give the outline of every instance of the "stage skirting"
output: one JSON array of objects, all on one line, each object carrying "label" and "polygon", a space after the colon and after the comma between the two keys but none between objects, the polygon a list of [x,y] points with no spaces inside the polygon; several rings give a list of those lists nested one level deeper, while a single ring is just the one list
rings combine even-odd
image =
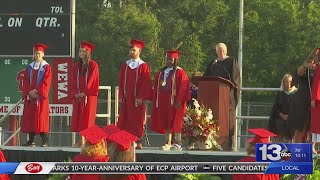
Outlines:
[{"label": "stage skirting", "polygon": [[[246,155],[245,152],[235,152],[213,151],[167,151],[159,150],[155,148],[147,148],[136,151],[137,155],[137,161],[140,162],[236,162],[241,158]],[[1,148],[4,153],[8,162],[60,162],[69,161],[72,157],[80,152],[80,148],[69,148],[47,147],[46,148],[40,147],[24,147],[2,146]],[[10,177],[14,180],[43,180],[48,179],[49,175],[13,175]],[[175,175],[147,175],[148,180],[174,180]],[[221,179],[231,179],[231,175],[221,175]]]}]

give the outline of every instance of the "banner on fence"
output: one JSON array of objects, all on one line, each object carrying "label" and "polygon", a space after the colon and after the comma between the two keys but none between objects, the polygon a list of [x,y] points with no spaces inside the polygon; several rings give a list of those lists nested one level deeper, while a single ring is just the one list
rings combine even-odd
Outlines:
[{"label": "banner on fence", "polygon": [[[49,108],[50,110],[50,116],[72,116],[72,105],[64,104],[50,104]],[[16,104],[0,104],[0,115],[4,115],[8,113],[15,105]],[[12,113],[9,115],[22,115],[23,111],[23,104],[20,104],[20,105],[16,107]]]}]

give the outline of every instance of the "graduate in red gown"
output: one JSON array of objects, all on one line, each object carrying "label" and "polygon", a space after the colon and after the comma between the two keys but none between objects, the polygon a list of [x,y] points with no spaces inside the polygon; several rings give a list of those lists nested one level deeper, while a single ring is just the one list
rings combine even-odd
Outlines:
[{"label": "graduate in red gown", "polygon": [[[73,107],[71,129],[72,132],[79,132],[87,128],[95,125],[96,114],[98,97],[99,89],[99,65],[95,61],[91,59],[91,54],[95,47],[94,45],[83,40],[80,45],[79,56],[79,61],[74,65],[73,70],[73,81],[71,93],[70,97],[74,98],[73,99]],[[76,146],[82,146],[84,142],[84,138],[82,136],[80,140]]]},{"label": "graduate in red gown", "polygon": [[[248,156],[245,157],[239,160],[238,162],[256,162],[255,152],[257,151],[255,149],[256,143],[270,143],[270,137],[273,137],[277,135],[265,129],[261,128],[256,128],[258,129],[248,129],[248,131],[256,135],[255,136],[255,137],[248,140],[249,144],[248,142],[247,150]],[[278,174],[235,174],[237,175],[233,175],[233,180],[279,180],[280,178]]]},{"label": "graduate in red gown", "polygon": [[[134,142],[138,140],[139,139],[135,136],[127,132],[127,131],[122,130],[120,131],[112,134],[108,139],[114,143],[108,144],[108,153],[110,157],[108,162],[135,162],[135,149],[133,146]],[[143,174],[124,174],[120,175],[116,174],[107,174],[109,175],[104,175],[102,176],[104,180],[146,180],[146,176]]]},{"label": "graduate in red gown", "polygon": [[316,143],[319,143],[320,141],[320,120],[319,122],[320,116],[320,65],[318,64],[320,56],[320,49],[319,47],[316,51],[314,59],[314,63],[318,65],[315,66],[315,70],[313,78],[311,93],[311,127],[310,131],[312,136],[313,148],[313,152],[314,154],[318,154],[318,150],[316,150]]},{"label": "graduate in red gown", "polygon": [[[179,58],[179,51],[169,50],[167,54],[166,66],[159,71],[156,76],[153,97],[153,106],[151,118],[151,130],[162,134],[166,133],[166,143],[162,147],[163,150],[181,150],[181,135],[183,119],[186,111],[186,102],[190,100],[191,96],[189,88],[189,81],[187,73],[183,69],[177,65]],[[175,134],[175,144],[171,145],[172,132]]]},{"label": "graduate in red gown", "polygon": [[289,127],[294,131],[294,135],[292,139],[292,143],[303,143],[307,141],[310,137],[308,137],[308,132],[310,131],[311,119],[311,113],[312,109],[311,104],[312,106],[316,105],[310,100],[312,99],[311,94],[313,79],[315,76],[315,69],[318,64],[315,59],[316,51],[318,49],[314,49],[307,59],[303,64],[299,66],[295,74],[294,80],[298,87],[297,91],[293,97],[292,101],[290,102],[290,106],[287,119]]},{"label": "graduate in red gown", "polygon": [[42,141],[42,147],[48,146],[48,138],[47,134],[49,131],[50,122],[49,119],[49,93],[51,82],[51,68],[49,64],[43,59],[45,51],[48,46],[38,43],[33,47],[34,53],[34,61],[28,65],[26,70],[27,74],[25,77],[22,95],[22,97],[24,100],[24,106],[22,118],[21,123],[21,132],[29,134],[29,140],[23,146],[35,146],[34,138],[36,134],[40,134]]},{"label": "graduate in red gown", "polygon": [[[149,67],[147,63],[140,59],[140,54],[144,46],[144,42],[132,39],[130,43],[131,45],[129,53],[131,58],[121,65],[119,77],[119,93],[120,111],[117,125],[120,129],[125,130],[136,136],[141,139],[144,131],[144,125],[146,121],[146,106],[144,102],[146,100],[151,100],[152,94],[152,84]],[[138,143],[137,148],[140,149],[142,148],[141,140],[139,140]]]},{"label": "graduate in red gown", "polygon": [[[10,180],[10,179],[9,175],[5,174],[0,174],[0,180]],[[1,150],[0,148],[0,162],[6,162],[6,159],[2,151]]]},{"label": "graduate in red gown", "polygon": [[[75,156],[72,161],[75,162],[107,162],[109,158],[106,145],[105,140],[108,136],[102,129],[95,125],[80,132],[81,135],[87,140],[83,148],[82,147],[81,153]],[[70,175],[71,180],[97,180],[101,179],[101,175],[97,174],[72,174],[74,175]]]}]

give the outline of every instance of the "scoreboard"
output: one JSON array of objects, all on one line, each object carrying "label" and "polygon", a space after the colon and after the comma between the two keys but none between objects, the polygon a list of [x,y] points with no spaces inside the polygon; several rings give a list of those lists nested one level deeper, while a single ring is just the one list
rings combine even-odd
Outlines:
[{"label": "scoreboard", "polygon": [[21,0],[0,0],[0,13],[3,14],[19,13],[28,14],[32,14],[36,13],[40,14],[57,13],[58,9],[57,7],[59,7],[65,13],[71,13],[71,2],[67,0],[27,0],[29,1]]},{"label": "scoreboard", "polygon": [[[0,79],[1,88],[0,93],[0,114],[5,113],[4,108],[17,103],[21,98],[21,92],[19,92],[20,79],[22,79],[20,71],[26,69],[27,65],[32,62],[33,46],[37,42],[45,44],[49,46],[45,53],[44,59],[52,66],[52,76],[57,78],[57,69],[53,69],[54,60],[58,58],[68,59],[66,63],[72,62],[72,58],[74,54],[75,24],[75,0],[0,0]],[[56,87],[59,82],[55,81],[56,85],[52,82],[51,87]],[[52,98],[53,91],[51,88],[51,100]]]},{"label": "scoreboard", "polygon": [[32,57],[32,46],[37,42],[45,44],[49,46],[46,52],[46,57],[71,57],[72,53],[72,40],[73,36],[72,31],[73,26],[72,19],[72,0],[0,0],[0,56],[5,57]]}]

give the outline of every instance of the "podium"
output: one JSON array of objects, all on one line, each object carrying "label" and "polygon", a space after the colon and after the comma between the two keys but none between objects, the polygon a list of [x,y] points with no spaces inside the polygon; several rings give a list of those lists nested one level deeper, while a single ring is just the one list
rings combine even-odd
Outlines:
[{"label": "podium", "polygon": [[220,127],[218,142],[224,150],[229,150],[231,146],[230,137],[230,128],[229,123],[230,115],[230,88],[236,88],[236,86],[230,81],[226,79],[219,77],[208,77],[204,76],[197,79],[198,91],[198,101],[200,105],[204,104],[207,108],[211,108],[213,113],[214,119],[217,120]]}]

